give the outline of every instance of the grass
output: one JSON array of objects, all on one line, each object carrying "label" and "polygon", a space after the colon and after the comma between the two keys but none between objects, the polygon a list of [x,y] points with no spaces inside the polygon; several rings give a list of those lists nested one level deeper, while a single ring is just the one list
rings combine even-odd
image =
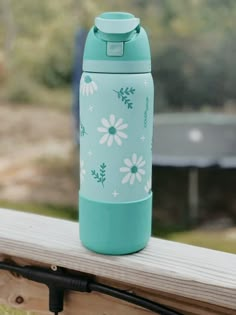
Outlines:
[{"label": "grass", "polygon": [[66,110],[70,109],[72,101],[72,89],[69,87],[58,89],[52,89],[46,88],[28,79],[21,79],[15,78],[9,82],[1,85],[0,88],[0,100],[3,102],[10,103],[11,105],[15,104],[15,106],[22,104],[32,106],[44,106],[53,108],[57,110]]},{"label": "grass", "polygon": [[9,307],[4,305],[0,305],[0,315],[34,315],[34,313],[23,311],[15,309]]},{"label": "grass", "polygon": [[67,206],[47,204],[24,203],[6,201],[4,200],[5,201],[0,201],[0,207],[3,208],[18,210],[31,213],[39,214],[51,217],[54,217],[68,220],[77,221],[78,217],[78,215],[77,208],[69,205]]},{"label": "grass", "polygon": [[[158,237],[165,239],[179,242],[183,243],[207,248],[236,254],[236,242],[235,238],[230,238],[227,230],[218,231],[194,230],[187,230],[186,227],[178,225],[166,226],[162,226],[158,223],[154,222],[153,227],[153,236]],[[236,228],[235,230],[235,236],[236,234]]]},{"label": "grass", "polygon": [[[228,237],[227,232],[223,231],[211,232],[207,231],[203,231],[195,230],[197,231],[192,231],[182,232],[172,233],[168,235],[168,239],[183,243],[199,246],[216,250],[223,251],[231,253],[236,254],[236,240]],[[236,228],[235,230],[235,236],[236,234]]]}]

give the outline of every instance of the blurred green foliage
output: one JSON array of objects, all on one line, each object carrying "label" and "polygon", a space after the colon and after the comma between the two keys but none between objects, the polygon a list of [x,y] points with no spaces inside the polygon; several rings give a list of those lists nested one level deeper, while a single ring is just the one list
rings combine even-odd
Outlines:
[{"label": "blurred green foliage", "polygon": [[[230,239],[228,236],[226,231],[213,231],[215,232],[197,230],[196,231],[192,231],[177,233],[172,233],[168,235],[168,239],[171,240],[187,244],[198,246],[231,253],[236,254],[236,246],[235,237]],[[235,230],[234,235],[236,235],[236,231]]]},{"label": "blurred green foliage", "polygon": [[34,313],[30,312],[23,311],[23,310],[14,309],[10,307],[4,305],[0,305],[0,314],[3,315],[34,315]]},{"label": "blurred green foliage", "polygon": [[149,33],[153,60],[153,70],[158,98],[158,110],[178,109],[185,108],[198,109],[205,105],[216,106],[222,106],[229,102],[234,103],[236,98],[236,91],[234,84],[236,77],[236,0],[148,0],[116,1],[104,0],[99,1],[91,0],[63,0],[59,2],[55,0],[48,1],[14,0],[9,1],[0,0],[0,70],[0,97],[17,102],[34,102],[40,98],[39,90],[45,87],[48,91],[53,90],[65,89],[70,86],[73,68],[73,52],[75,32],[81,27],[87,28],[93,24],[94,16],[106,10],[115,10],[130,11],[141,18],[142,23]]},{"label": "blurred green foliage", "polygon": [[0,207],[2,208],[11,209],[37,214],[43,214],[41,215],[52,217],[59,218],[72,221],[77,221],[78,219],[78,214],[77,207],[76,207],[69,205],[68,206],[64,205],[43,204],[39,203],[27,202],[29,203],[19,202],[13,202],[4,200],[0,200]]}]

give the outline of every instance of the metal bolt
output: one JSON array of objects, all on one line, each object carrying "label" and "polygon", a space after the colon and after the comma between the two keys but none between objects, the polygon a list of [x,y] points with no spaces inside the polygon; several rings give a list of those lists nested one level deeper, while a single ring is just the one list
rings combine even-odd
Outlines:
[{"label": "metal bolt", "polygon": [[55,265],[51,265],[51,270],[56,271],[57,271],[58,267]]},{"label": "metal bolt", "polygon": [[25,301],[24,300],[22,296],[17,296],[15,300],[15,301],[17,304],[21,304]]}]

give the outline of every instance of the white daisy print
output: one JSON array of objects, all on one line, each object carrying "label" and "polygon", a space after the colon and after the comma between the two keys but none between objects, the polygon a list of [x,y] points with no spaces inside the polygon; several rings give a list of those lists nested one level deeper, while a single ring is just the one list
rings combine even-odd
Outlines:
[{"label": "white daisy print", "polygon": [[120,172],[128,173],[123,177],[122,182],[122,184],[128,183],[129,181],[130,185],[133,185],[136,179],[140,182],[142,181],[142,177],[145,173],[145,170],[142,168],[144,167],[146,163],[142,156],[141,156],[138,158],[136,153],[133,153],[131,159],[126,158],[124,161],[125,167],[121,167],[120,170]]},{"label": "white daisy print", "polygon": [[109,147],[113,144],[114,140],[120,147],[122,144],[122,139],[126,139],[128,138],[127,134],[122,131],[127,128],[128,124],[127,123],[123,123],[123,118],[119,118],[116,122],[115,114],[111,114],[108,120],[104,118],[101,119],[102,127],[98,127],[97,130],[102,133],[104,133],[99,142],[100,144],[104,144],[106,143]]},{"label": "white daisy print", "polygon": [[84,176],[85,178],[86,171],[84,167],[84,162],[82,159],[80,162],[80,182],[82,183],[84,180]]},{"label": "white daisy print", "polygon": [[152,186],[151,188],[152,182],[152,181],[151,177],[150,177],[146,184],[144,188],[147,193],[150,194],[151,192]]},{"label": "white daisy print", "polygon": [[97,84],[92,80],[91,76],[87,75],[84,75],[81,81],[80,86],[80,90],[82,94],[87,96],[89,95],[93,95],[95,91],[99,90],[98,89]]}]

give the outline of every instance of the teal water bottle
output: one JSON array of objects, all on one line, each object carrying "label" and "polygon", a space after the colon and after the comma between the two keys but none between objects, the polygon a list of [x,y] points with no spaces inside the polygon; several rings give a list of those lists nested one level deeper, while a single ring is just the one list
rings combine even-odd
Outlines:
[{"label": "teal water bottle", "polygon": [[122,12],[108,12],[102,14],[95,19],[95,25],[88,34],[85,46],[83,64],[83,73],[80,83],[80,181],[79,204],[80,237],[83,245],[89,249],[99,253],[115,255],[124,254],[135,252],[145,247],[151,234],[152,200],[151,184],[152,168],[153,101],[154,95],[153,81],[151,74],[151,63],[149,42],[145,31],[140,25],[140,20],[131,14]]}]

